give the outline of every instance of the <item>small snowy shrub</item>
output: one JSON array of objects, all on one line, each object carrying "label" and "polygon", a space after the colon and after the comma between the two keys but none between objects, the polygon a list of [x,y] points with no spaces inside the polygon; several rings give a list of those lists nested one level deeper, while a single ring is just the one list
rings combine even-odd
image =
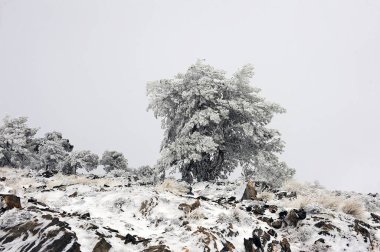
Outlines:
[{"label": "small snowy shrub", "polygon": [[341,208],[341,211],[354,217],[359,219],[362,218],[363,214],[364,214],[365,210],[363,205],[359,199],[347,199],[347,200],[343,202],[343,204]]},{"label": "small snowy shrub", "polygon": [[86,170],[88,172],[95,169],[98,165],[99,161],[99,157],[95,154],[88,150],[83,150],[81,151],[77,151],[73,152],[70,156],[70,166],[75,168],[74,169],[74,173],[75,175],[77,169],[82,168]]},{"label": "small snowy shrub", "polygon": [[241,210],[237,208],[236,208],[229,211],[228,214],[224,213],[222,213],[218,214],[216,222],[219,223],[248,223],[252,222],[252,218],[246,212]]},{"label": "small snowy shrub", "polygon": [[118,169],[123,170],[127,170],[127,160],[124,156],[123,153],[115,151],[105,151],[102,156],[102,159],[100,160],[100,164],[104,166],[104,170],[107,172],[109,172],[112,170]]},{"label": "small snowy shrub", "polygon": [[258,193],[257,198],[261,199],[266,202],[273,200],[275,197],[274,193],[265,191],[263,192]]},{"label": "small snowy shrub", "polygon": [[303,225],[305,226],[299,226],[301,227],[297,228],[297,232],[295,233],[294,238],[297,239],[302,242],[306,242],[315,234],[315,230],[311,227],[307,225]]},{"label": "small snowy shrub", "polygon": [[107,177],[126,177],[131,174],[130,173],[128,170],[117,169],[115,169],[108,172]]},{"label": "small snowy shrub", "polygon": [[147,165],[143,166],[142,166],[137,169],[136,172],[137,176],[143,181],[156,183],[157,172],[154,168]]},{"label": "small snowy shrub", "polygon": [[200,220],[205,218],[206,217],[202,210],[199,208],[196,209],[192,211],[187,215],[188,219],[193,220]]},{"label": "small snowy shrub", "polygon": [[123,211],[123,208],[122,210],[123,206],[125,206],[128,202],[128,200],[124,198],[117,198],[113,203],[113,208],[118,210],[119,211]]}]

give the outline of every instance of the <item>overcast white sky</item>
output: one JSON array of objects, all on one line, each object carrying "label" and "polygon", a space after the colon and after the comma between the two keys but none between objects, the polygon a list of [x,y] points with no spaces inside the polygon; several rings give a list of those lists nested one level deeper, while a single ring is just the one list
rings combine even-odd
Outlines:
[{"label": "overcast white sky", "polygon": [[159,121],[146,108],[148,104],[145,89],[147,81],[170,77],[179,72],[183,72],[199,58],[230,73],[246,63],[252,63],[256,69],[252,84],[262,89],[262,93],[267,99],[278,103],[287,109],[287,113],[277,117],[272,125],[280,130],[287,144],[283,157],[291,167],[296,168],[298,180],[317,181],[329,188],[363,191],[380,191],[380,1],[323,0],[315,1],[189,1],[171,0],[150,1],[40,0],[0,0],[0,115],[29,116],[31,125],[41,127],[41,133],[54,130],[61,131],[79,149],[89,149],[100,154],[107,148],[124,152],[131,166],[154,164],[157,159],[162,134]]}]

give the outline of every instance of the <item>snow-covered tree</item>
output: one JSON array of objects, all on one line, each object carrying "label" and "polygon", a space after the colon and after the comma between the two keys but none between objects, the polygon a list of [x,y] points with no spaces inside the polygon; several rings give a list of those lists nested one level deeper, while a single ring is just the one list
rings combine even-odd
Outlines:
[{"label": "snow-covered tree", "polygon": [[125,170],[127,170],[127,160],[124,156],[123,153],[115,151],[105,151],[102,156],[102,159],[100,160],[100,164],[103,165],[106,172],[109,172],[116,169]]},{"label": "snow-covered tree", "polygon": [[284,170],[293,175],[293,170],[288,168],[284,163],[280,163],[276,155],[282,151],[284,146],[278,131],[267,127],[275,113],[283,113],[284,109],[276,104],[268,102],[259,95],[259,89],[252,87],[249,83],[253,75],[253,67],[249,65],[243,67],[231,77],[227,77],[225,73],[199,61],[190,67],[185,74],[178,74],[172,79],[164,79],[149,83],[146,90],[150,100],[148,109],[153,110],[155,117],[162,118],[162,126],[165,130],[164,137],[161,148],[161,158],[158,163],[161,169],[177,168],[182,174],[183,179],[191,183],[195,177],[199,181],[212,180],[225,177],[239,165],[244,167],[253,166],[259,169],[265,169],[269,174]]},{"label": "snow-covered tree", "polygon": [[6,166],[22,168],[30,166],[37,157],[34,154],[32,150],[33,146],[33,138],[39,129],[27,127],[27,117],[23,117],[11,118],[7,116],[3,120],[3,125],[0,126],[0,166]]},{"label": "snow-covered tree", "polygon": [[62,170],[69,156],[69,152],[71,152],[73,148],[68,139],[63,139],[61,132],[50,132],[46,133],[44,138],[36,139],[35,141],[35,145],[34,149],[39,156],[43,165],[46,170],[57,171]]},{"label": "snow-covered tree", "polygon": [[90,171],[97,168],[97,167],[99,163],[99,159],[98,155],[95,154],[88,150],[83,150],[81,151],[76,151],[72,152],[70,156],[66,162],[67,162],[63,167],[62,169],[63,173],[68,174],[76,174],[77,169],[82,168],[86,170],[86,171]]}]

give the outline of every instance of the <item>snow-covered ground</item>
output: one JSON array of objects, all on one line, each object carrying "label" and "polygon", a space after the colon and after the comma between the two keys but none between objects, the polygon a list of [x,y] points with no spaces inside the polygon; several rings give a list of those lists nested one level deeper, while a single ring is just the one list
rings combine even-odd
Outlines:
[{"label": "snow-covered ground", "polygon": [[192,251],[379,251],[380,227],[380,194],[364,195],[352,192],[328,191],[317,185],[309,185],[292,182],[279,189],[265,189],[264,184],[257,184],[258,200],[240,200],[245,188],[243,181],[210,183],[196,183],[190,188],[186,184],[172,180],[166,181],[160,185],[147,185],[135,176],[94,178],[86,175],[72,176],[65,176],[58,174],[48,179],[25,170],[0,168],[0,177],[6,177],[0,184],[0,194],[13,194],[20,197],[22,209],[0,210],[0,251]]}]

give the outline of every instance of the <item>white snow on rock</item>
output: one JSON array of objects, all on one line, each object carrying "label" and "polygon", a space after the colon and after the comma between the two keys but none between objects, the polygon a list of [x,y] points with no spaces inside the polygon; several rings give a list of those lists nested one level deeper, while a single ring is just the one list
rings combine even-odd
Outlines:
[{"label": "white snow on rock", "polygon": [[[380,214],[380,195],[371,196],[353,193],[327,191],[320,187],[309,185],[294,185],[275,190],[258,191],[258,201],[240,200],[245,188],[245,182],[238,182],[195,183],[191,188],[183,182],[167,181],[160,185],[141,185],[129,177],[86,178],[87,175],[65,176],[58,174],[50,178],[44,178],[24,170],[0,168],[0,176],[7,178],[0,183],[0,194],[13,193],[21,198],[22,209],[0,210],[0,251],[19,251],[32,242],[41,243],[41,237],[55,230],[60,230],[55,237],[51,237],[50,243],[45,242],[40,251],[50,244],[61,242],[63,235],[70,244],[66,244],[68,251],[92,251],[101,238],[111,245],[111,251],[246,251],[246,246],[250,242],[255,249],[253,232],[259,237],[263,251],[270,251],[270,247],[282,249],[284,237],[289,242],[291,251],[379,251],[380,225],[369,213]],[[30,230],[28,237],[20,236],[10,242],[6,241],[11,229],[34,220],[43,225],[49,225],[51,218],[57,218],[57,224],[32,236],[34,230]],[[363,203],[364,212],[360,218],[343,212],[341,207],[351,196]],[[307,217],[299,220],[296,226],[290,225],[289,212],[293,209],[297,210],[304,208]],[[272,222],[278,220],[282,211],[287,211],[288,215],[280,228],[274,228]],[[336,197],[337,204],[322,200],[322,196],[329,197]],[[125,243],[128,236],[136,242]],[[80,245],[79,250],[74,250],[75,243]],[[195,202],[199,197],[200,206]],[[291,191],[297,192],[295,198]],[[286,192],[287,196],[279,197]]]}]

